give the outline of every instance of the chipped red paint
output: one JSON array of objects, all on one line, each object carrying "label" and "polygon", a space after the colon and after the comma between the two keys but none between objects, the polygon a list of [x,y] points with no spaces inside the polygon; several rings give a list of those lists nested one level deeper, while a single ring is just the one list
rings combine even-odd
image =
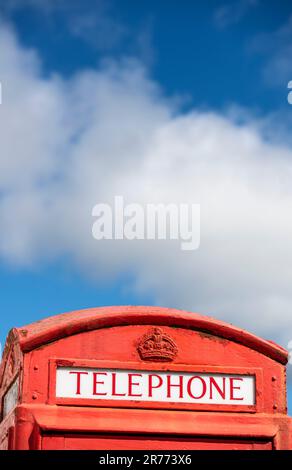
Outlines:
[{"label": "chipped red paint", "polygon": [[[19,395],[15,408],[9,411],[0,424],[0,448],[23,449],[61,449],[65,448],[88,449],[119,449],[132,448],[143,449],[206,448],[253,449],[292,449],[291,418],[287,417],[286,398],[286,374],[285,365],[288,359],[287,351],[279,346],[233,326],[206,316],[178,310],[155,307],[126,306],[89,309],[54,316],[11,331],[7,339],[0,370],[0,394],[3,417],[4,398],[17,378],[19,382]],[[148,402],[129,400],[95,400],[88,398],[59,398],[56,394],[56,371],[58,367],[125,370],[137,371],[139,378],[144,371],[179,373],[253,375],[256,385],[256,401],[253,405],[204,403]]]}]

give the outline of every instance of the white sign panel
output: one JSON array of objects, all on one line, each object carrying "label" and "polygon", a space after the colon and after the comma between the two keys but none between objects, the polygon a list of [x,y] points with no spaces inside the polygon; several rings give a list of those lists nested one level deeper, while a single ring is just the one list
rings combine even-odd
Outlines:
[{"label": "white sign panel", "polygon": [[17,404],[18,400],[19,382],[19,378],[17,378],[7,391],[4,397],[3,404],[3,417],[5,417],[10,411],[14,409],[14,408]]},{"label": "white sign panel", "polygon": [[58,367],[56,381],[56,398],[92,399],[101,400],[127,400],[152,402],[200,403],[204,404],[255,405],[255,377],[250,375],[212,374],[185,372],[127,370]]}]

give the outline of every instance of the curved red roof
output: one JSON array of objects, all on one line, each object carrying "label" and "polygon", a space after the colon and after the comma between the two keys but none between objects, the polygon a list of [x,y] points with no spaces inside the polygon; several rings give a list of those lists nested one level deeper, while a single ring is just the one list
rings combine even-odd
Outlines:
[{"label": "curved red roof", "polygon": [[272,342],[260,338],[244,330],[227,323],[202,315],[181,310],[167,308],[147,306],[117,306],[113,307],[103,307],[80,310],[66,313],[50,317],[44,319],[20,328],[16,328],[12,330],[18,341],[23,351],[28,351],[58,339],[82,332],[106,327],[117,326],[123,326],[133,324],[149,324],[164,325],[187,328],[201,331],[234,341],[244,345],[265,355],[281,363],[286,364],[288,359],[288,354],[286,350]]}]

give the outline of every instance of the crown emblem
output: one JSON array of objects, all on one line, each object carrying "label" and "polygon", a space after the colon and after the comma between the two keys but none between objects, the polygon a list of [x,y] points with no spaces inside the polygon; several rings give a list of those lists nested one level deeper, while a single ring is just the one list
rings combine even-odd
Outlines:
[{"label": "crown emblem", "polygon": [[154,328],[151,330],[140,339],[137,349],[142,360],[149,361],[163,362],[167,362],[171,361],[176,357],[178,349],[175,343],[170,336],[162,332],[161,328]]}]

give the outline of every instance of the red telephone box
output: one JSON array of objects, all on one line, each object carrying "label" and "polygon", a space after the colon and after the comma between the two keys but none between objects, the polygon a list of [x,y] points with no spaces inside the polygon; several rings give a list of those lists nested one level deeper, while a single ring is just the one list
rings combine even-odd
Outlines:
[{"label": "red telephone box", "polygon": [[188,312],[164,308],[131,306],[89,309],[51,317],[23,327],[12,329],[7,339],[0,371],[1,423],[0,425],[1,449],[189,449],[292,449],[291,418],[287,417],[286,398],[286,374],[287,352],[279,346],[233,326],[211,318]]}]

